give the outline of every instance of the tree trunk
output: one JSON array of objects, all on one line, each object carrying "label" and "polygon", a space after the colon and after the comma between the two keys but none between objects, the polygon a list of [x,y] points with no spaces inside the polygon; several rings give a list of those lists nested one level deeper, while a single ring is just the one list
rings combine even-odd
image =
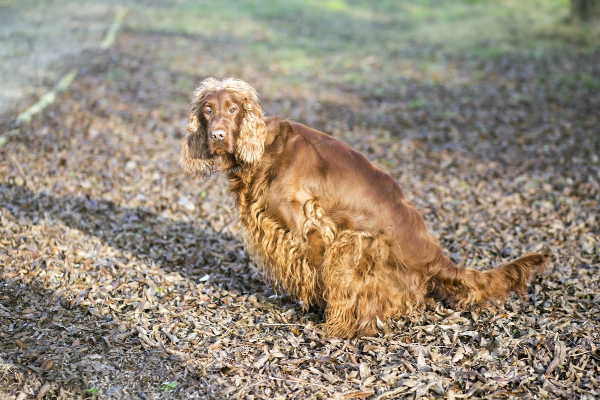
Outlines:
[{"label": "tree trunk", "polygon": [[570,5],[570,19],[574,22],[580,23],[585,22],[589,22],[593,20],[600,20],[600,0],[571,0]]}]

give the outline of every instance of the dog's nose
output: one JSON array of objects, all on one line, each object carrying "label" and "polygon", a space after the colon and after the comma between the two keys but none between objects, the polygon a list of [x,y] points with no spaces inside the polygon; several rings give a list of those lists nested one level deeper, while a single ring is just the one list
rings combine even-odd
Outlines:
[{"label": "dog's nose", "polygon": [[211,132],[211,136],[213,140],[217,140],[220,141],[224,139],[226,135],[226,133],[224,130],[220,129],[218,130],[214,130]]}]

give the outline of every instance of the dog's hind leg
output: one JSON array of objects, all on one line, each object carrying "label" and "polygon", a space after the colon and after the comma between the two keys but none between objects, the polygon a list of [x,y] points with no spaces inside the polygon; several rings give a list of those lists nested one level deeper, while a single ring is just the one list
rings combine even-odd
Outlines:
[{"label": "dog's hind leg", "polygon": [[322,267],[320,272],[324,296],[326,321],[324,327],[327,334],[335,336],[348,337],[373,335],[377,333],[377,319],[383,321],[397,313],[408,313],[424,299],[425,286],[418,274],[409,274],[405,271],[399,272],[398,268],[390,263],[389,255],[390,245],[389,235],[382,233],[375,235],[363,232],[342,231],[326,250]]}]

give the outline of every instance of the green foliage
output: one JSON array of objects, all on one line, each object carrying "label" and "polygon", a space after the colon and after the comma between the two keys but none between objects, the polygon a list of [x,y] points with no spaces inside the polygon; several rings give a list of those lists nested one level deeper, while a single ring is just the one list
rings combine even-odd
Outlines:
[{"label": "green foliage", "polygon": [[96,387],[92,387],[90,388],[86,389],[85,388],[84,393],[92,394],[90,395],[94,396],[98,395],[99,391]]},{"label": "green foliage", "polygon": [[600,89],[600,79],[597,78],[584,71],[580,71],[570,74],[561,76],[560,82],[570,90],[579,87],[584,87],[591,90],[595,90]]},{"label": "green foliage", "polygon": [[581,71],[578,75],[580,80],[585,87],[589,89],[600,89],[600,79],[597,78],[591,75],[584,71]]},{"label": "green foliage", "polygon": [[415,99],[411,100],[407,103],[407,107],[410,109],[418,109],[423,107],[427,105],[428,101],[426,97],[420,97]]},{"label": "green foliage", "polygon": [[159,390],[164,391],[173,390],[177,388],[178,383],[177,381],[174,381],[170,382],[164,382],[160,388],[159,389]]}]

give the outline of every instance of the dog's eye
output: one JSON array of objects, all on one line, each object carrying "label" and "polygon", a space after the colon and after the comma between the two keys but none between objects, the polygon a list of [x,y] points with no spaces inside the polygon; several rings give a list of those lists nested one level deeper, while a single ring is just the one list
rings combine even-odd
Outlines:
[{"label": "dog's eye", "polygon": [[212,109],[208,108],[206,109],[204,110],[206,111],[204,111],[206,115],[211,115],[212,113]]},{"label": "dog's eye", "polygon": [[230,113],[234,113],[236,110],[236,108],[234,107],[230,107],[229,110]]}]

